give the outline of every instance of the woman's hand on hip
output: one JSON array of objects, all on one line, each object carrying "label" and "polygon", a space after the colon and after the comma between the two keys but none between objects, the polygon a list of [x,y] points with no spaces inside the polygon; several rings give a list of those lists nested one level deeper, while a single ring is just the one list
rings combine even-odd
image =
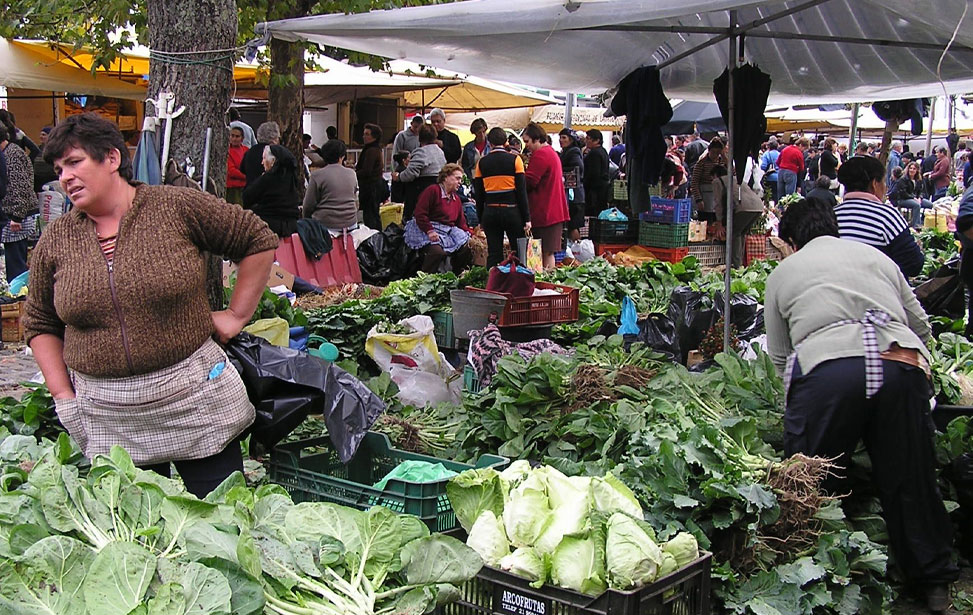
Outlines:
[{"label": "woman's hand on hip", "polygon": [[228,309],[224,310],[211,312],[216,337],[220,343],[226,344],[234,337],[241,332],[243,328],[247,323],[249,319],[243,319],[231,310]]}]

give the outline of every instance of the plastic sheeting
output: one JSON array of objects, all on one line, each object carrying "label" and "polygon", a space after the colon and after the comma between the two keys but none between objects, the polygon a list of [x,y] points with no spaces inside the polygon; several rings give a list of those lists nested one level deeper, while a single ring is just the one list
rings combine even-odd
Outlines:
[{"label": "plastic sheeting", "polygon": [[226,348],[230,361],[240,373],[257,414],[251,433],[256,440],[269,448],[283,439],[310,414],[323,414],[329,435],[341,461],[347,464],[354,455],[367,430],[385,410],[385,403],[363,383],[337,366],[297,350],[273,346],[264,340],[244,333],[234,338]]},{"label": "plastic sheeting", "polygon": [[[718,36],[712,33],[689,33],[688,28],[729,26],[728,10],[737,9],[739,24],[748,24],[805,4],[804,0],[523,0],[482,0],[348,15],[326,15],[263,24],[275,37],[292,40],[299,39],[428,64],[459,72],[565,91],[597,93],[610,89],[634,69],[663,62]],[[813,99],[816,103],[886,100],[943,94],[936,66],[964,11],[966,0],[915,0],[901,4],[882,0],[827,0],[752,29],[746,36],[744,58],[772,76],[771,103],[796,104]],[[728,46],[725,39],[680,60],[663,70],[662,85],[668,96],[693,100],[712,101],[711,84],[728,64]],[[973,91],[973,51],[956,50],[945,54],[940,74],[950,93]],[[973,47],[973,30],[967,21],[958,31],[953,47]],[[644,32],[600,29],[619,26],[670,27],[673,31]],[[893,47],[871,43],[890,40],[922,44],[910,47]],[[861,43],[810,40],[812,36],[844,37]]]}]

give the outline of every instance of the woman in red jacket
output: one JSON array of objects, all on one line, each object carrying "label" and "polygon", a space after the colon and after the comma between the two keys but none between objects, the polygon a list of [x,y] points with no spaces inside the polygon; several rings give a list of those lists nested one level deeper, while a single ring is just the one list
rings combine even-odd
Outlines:
[{"label": "woman in red jacket", "polygon": [[242,144],[244,136],[242,128],[238,127],[230,127],[230,142],[227,162],[226,201],[240,205],[243,204],[242,192],[246,184],[246,176],[240,169],[244,154],[250,149]]},{"label": "woman in red jacket", "polygon": [[562,167],[559,156],[547,142],[546,131],[536,123],[530,122],[523,133],[525,145],[531,152],[530,161],[525,172],[527,187],[527,192],[533,236],[542,240],[543,265],[546,270],[555,267],[554,253],[562,248],[563,223],[569,220],[569,212],[563,182]]}]

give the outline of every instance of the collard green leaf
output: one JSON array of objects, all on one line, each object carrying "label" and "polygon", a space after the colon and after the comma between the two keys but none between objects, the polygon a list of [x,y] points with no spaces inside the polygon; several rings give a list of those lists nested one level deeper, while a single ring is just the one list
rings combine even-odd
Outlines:
[{"label": "collard green leaf", "polygon": [[198,563],[193,562],[186,564],[182,579],[185,613],[195,615],[222,615],[230,611],[232,591],[226,578],[217,570]]},{"label": "collard green leaf", "polygon": [[460,541],[446,535],[437,534],[411,541],[402,547],[400,556],[405,577],[409,584],[419,585],[445,583],[454,584],[462,584],[476,575],[483,566],[480,556],[472,549]]},{"label": "collard green leaf", "polygon": [[127,615],[142,602],[156,569],[156,557],[145,548],[130,542],[111,542],[98,553],[89,568],[88,573],[82,585],[85,602],[89,611],[101,615]]},{"label": "collard green leaf", "polygon": [[200,561],[200,563],[220,572],[226,579],[232,592],[230,603],[232,615],[258,615],[264,610],[265,600],[262,586],[258,580],[244,571],[241,567],[230,561],[218,558],[208,558]]},{"label": "collard green leaf", "polygon": [[363,540],[361,525],[364,514],[360,511],[326,502],[302,502],[286,510],[284,525],[289,536],[299,540],[319,540],[321,536],[331,536],[340,540],[348,552],[361,552]]}]

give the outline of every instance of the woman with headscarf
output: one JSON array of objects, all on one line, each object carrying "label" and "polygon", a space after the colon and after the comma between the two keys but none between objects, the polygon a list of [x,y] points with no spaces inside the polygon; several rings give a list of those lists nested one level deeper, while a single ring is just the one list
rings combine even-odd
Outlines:
[{"label": "woman with headscarf", "polygon": [[298,174],[297,160],[287,148],[279,145],[268,145],[263,148],[262,163],[265,172],[243,190],[243,206],[255,212],[280,238],[286,238],[297,232],[297,225],[301,204],[301,199],[298,189]]},{"label": "woman with headscarf", "polygon": [[568,222],[568,239],[572,241],[580,241],[580,230],[585,224],[585,192],[583,180],[584,176],[584,159],[582,153],[582,148],[573,130],[564,127],[559,133],[559,141],[561,148],[560,157],[570,218]]}]

